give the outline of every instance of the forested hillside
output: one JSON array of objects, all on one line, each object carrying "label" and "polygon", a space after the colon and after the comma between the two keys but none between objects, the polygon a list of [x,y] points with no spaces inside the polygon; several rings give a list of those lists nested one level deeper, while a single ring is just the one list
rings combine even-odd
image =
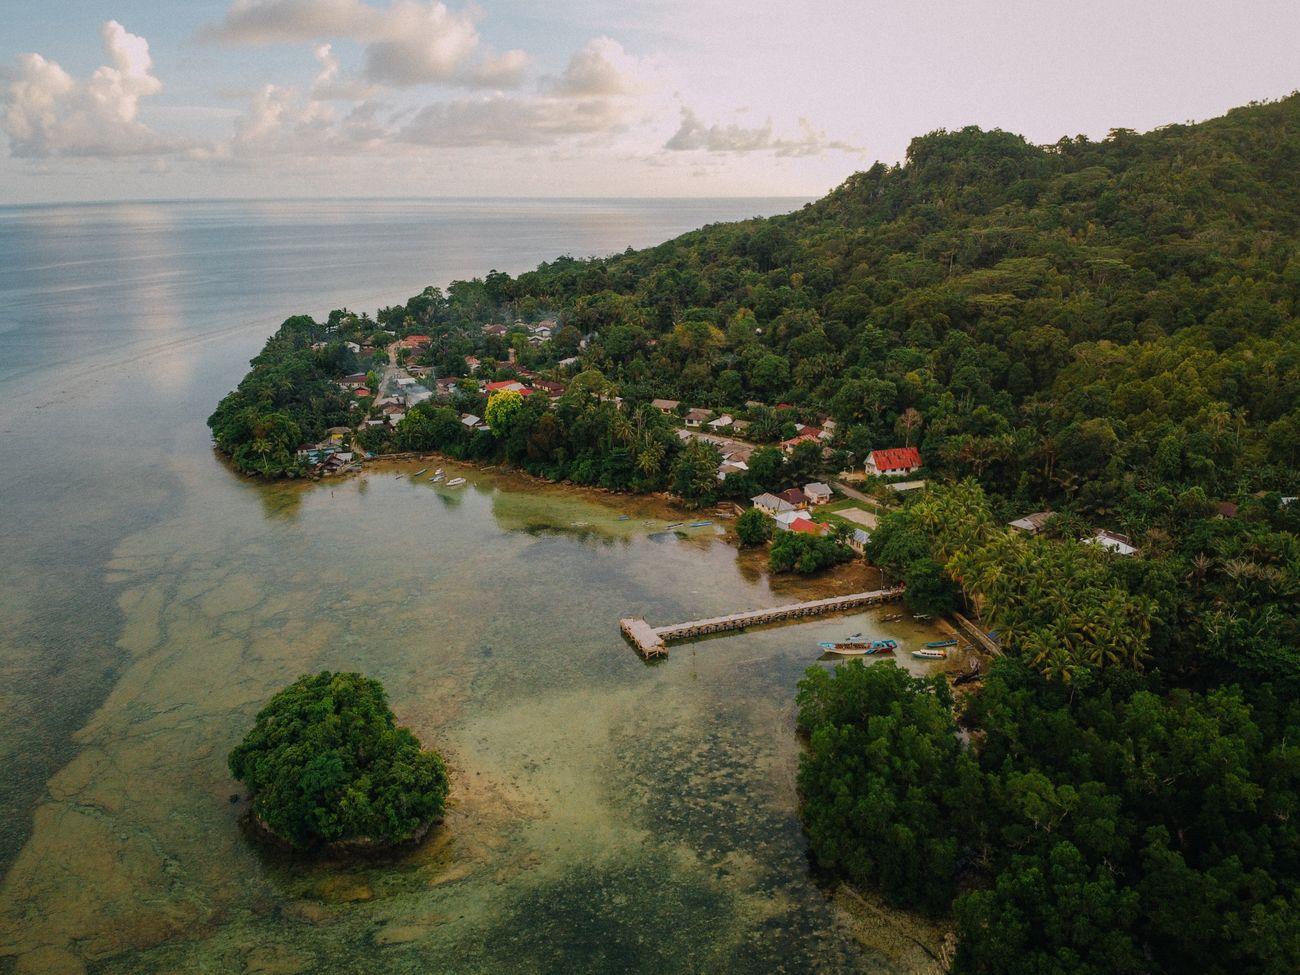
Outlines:
[{"label": "forested hillside", "polygon": [[971,128],[917,138],[903,166],[876,165],[794,215],[707,228],[654,248],[594,261],[558,260],[512,281],[499,276],[489,289],[497,300],[530,299],[563,311],[565,321],[595,338],[583,361],[617,382],[627,397],[669,396],[697,403],[736,405],[749,398],[825,410],[839,421],[843,445],[856,454],[901,439],[903,418],[919,412],[921,448],[931,467],[950,477],[973,475],[997,494],[1022,505],[1053,499],[1114,516],[1130,532],[1169,521],[1175,493],[1197,485],[1211,498],[1294,485],[1300,457],[1300,96],[1284,101],[1238,109],[1219,119],[1140,134],[1121,130],[1099,143],[1078,137],[1040,148],[1008,133]]}]

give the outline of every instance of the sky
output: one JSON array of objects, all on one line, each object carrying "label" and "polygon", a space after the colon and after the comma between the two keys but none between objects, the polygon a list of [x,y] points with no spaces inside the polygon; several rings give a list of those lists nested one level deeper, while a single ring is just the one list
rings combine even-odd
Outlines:
[{"label": "sky", "polygon": [[972,124],[1018,132],[1035,143],[1210,118],[1249,101],[1280,98],[1300,87],[1300,3],[1295,0],[822,0],[479,0],[469,3],[416,0],[63,0],[0,0],[0,203],[145,199],[356,196],[481,197],[818,196],[877,160],[899,162],[913,136]]}]

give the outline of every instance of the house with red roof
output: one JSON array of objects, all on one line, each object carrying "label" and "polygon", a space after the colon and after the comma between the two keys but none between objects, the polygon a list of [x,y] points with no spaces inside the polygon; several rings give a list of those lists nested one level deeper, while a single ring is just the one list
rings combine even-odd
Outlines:
[{"label": "house with red roof", "polygon": [[794,437],[783,441],[778,445],[780,450],[784,453],[790,453],[797,444],[804,442],[818,442],[818,437],[817,433],[810,433],[805,431],[798,434]]},{"label": "house with red roof", "polygon": [[416,350],[422,349],[431,344],[431,337],[426,335],[413,335],[402,339],[395,343],[399,349]]},{"label": "house with red roof", "polygon": [[865,467],[866,473],[870,475],[890,476],[911,474],[922,466],[921,456],[917,447],[905,447],[872,451],[868,456]]},{"label": "house with red roof", "polygon": [[513,391],[525,395],[531,394],[532,390],[526,387],[522,383],[517,380],[502,380],[486,384],[485,391],[488,395],[496,392],[505,391]]},{"label": "house with red roof", "polygon": [[822,531],[821,527],[815,522],[809,519],[793,519],[788,526],[789,531],[797,533],[806,533],[816,535],[820,535]]}]

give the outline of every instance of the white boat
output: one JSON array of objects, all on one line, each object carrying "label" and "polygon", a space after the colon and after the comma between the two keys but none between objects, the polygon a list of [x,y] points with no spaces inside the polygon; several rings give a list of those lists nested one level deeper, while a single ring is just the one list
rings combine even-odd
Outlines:
[{"label": "white boat", "polygon": [[841,656],[866,656],[888,654],[892,653],[898,646],[897,642],[891,639],[866,640],[859,634],[842,641],[832,642],[822,642],[818,645],[825,653]]},{"label": "white boat", "polygon": [[436,483],[443,480],[444,475],[440,472],[430,477],[429,481]]},{"label": "white boat", "polygon": [[414,477],[418,477],[428,472],[428,468],[423,468],[411,476]]},{"label": "white boat", "polygon": [[440,467],[434,471],[434,476],[440,476],[444,474],[444,469]]},{"label": "white boat", "polygon": [[455,477],[445,483],[449,487],[457,487],[466,483],[466,479],[462,477]]},{"label": "white boat", "polygon": [[946,659],[947,653],[946,649],[938,648],[925,647],[911,651],[914,658],[928,659]]}]

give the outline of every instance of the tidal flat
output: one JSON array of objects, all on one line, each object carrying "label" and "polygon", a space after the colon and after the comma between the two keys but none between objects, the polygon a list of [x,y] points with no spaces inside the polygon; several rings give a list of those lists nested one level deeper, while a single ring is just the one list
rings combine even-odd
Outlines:
[{"label": "tidal flat", "polygon": [[[648,667],[620,640],[615,620],[632,611],[665,622],[864,585],[861,567],[811,583],[770,579],[755,557],[729,545],[718,526],[666,532],[675,516],[656,500],[601,495],[467,470],[469,485],[451,490],[396,466],[333,482],[256,484],[197,463],[180,469],[186,500],[173,518],[124,537],[107,561],[105,583],[118,593],[123,664],[107,698],[76,735],[77,753],[50,781],[31,834],[4,882],[0,936],[18,971],[166,972],[171,971],[914,971],[918,960],[906,937],[862,937],[860,914],[817,884],[797,818],[794,687],[822,639],[857,628],[917,641],[926,631],[909,622],[881,624],[876,611],[675,646],[668,660]],[[321,669],[358,669],[385,682],[399,720],[448,756],[454,783],[447,819],[423,845],[378,859],[319,860],[267,850],[240,829],[246,804],[224,758],[270,694],[300,674]]]}]

